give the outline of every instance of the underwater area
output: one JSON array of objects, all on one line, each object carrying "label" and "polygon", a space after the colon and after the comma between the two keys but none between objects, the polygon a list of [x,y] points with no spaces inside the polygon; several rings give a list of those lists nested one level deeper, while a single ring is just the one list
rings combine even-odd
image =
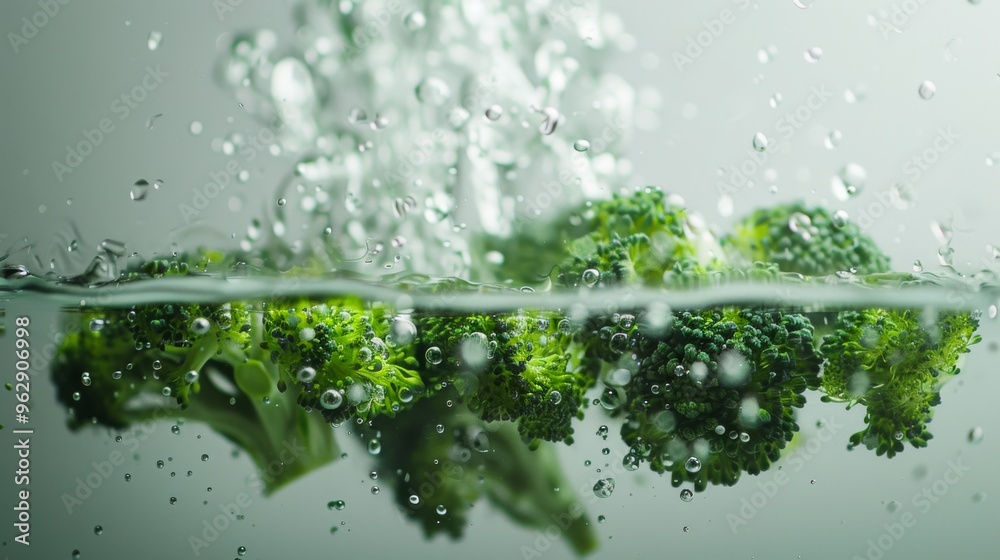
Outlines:
[{"label": "underwater area", "polygon": [[1000,85],[992,27],[1000,8],[983,2],[724,0],[703,4],[581,0],[222,0],[168,5],[105,0],[94,5],[43,1],[0,7],[8,47],[0,50],[4,128],[16,139],[0,156],[0,461],[3,557],[32,559],[425,557],[444,558],[788,558],[793,559],[990,558],[1000,487],[996,473],[1000,281],[1000,154],[991,102]]}]

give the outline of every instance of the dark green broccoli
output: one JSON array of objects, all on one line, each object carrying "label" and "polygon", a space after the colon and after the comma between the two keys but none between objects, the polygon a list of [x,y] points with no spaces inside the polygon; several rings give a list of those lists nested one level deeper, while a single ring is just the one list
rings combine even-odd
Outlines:
[{"label": "dark green broccoli", "polygon": [[630,447],[632,461],[647,461],[655,472],[671,471],[673,486],[692,481],[697,491],[704,490],[708,483],[734,485],[743,471],[756,475],[769,467],[798,429],[793,412],[805,403],[804,390],[817,387],[820,359],[814,350],[812,325],[802,315],[762,309],[728,307],[677,312],[667,335],[661,338],[638,335],[638,370],[627,386],[627,418],[621,434]]},{"label": "dark green broccoli", "polygon": [[844,271],[865,275],[889,271],[889,259],[867,235],[863,234],[857,225],[820,207],[808,208],[800,201],[768,208],[759,209],[735,225],[733,232],[722,239],[723,245],[732,252],[751,262],[775,262],[782,271],[798,273],[809,276],[824,276]]},{"label": "dark green broccoli", "polygon": [[917,448],[924,447],[932,436],[926,426],[932,419],[934,406],[940,404],[940,388],[949,379],[959,373],[959,358],[969,351],[969,346],[981,341],[975,330],[979,327],[976,315],[965,312],[936,312],[899,309],[870,308],[840,313],[833,332],[823,339],[822,350],[826,358],[822,378],[825,401],[847,402],[849,407],[860,404],[866,407],[865,428],[851,436],[851,447],[864,445],[878,454],[892,457],[903,450],[906,442]]}]

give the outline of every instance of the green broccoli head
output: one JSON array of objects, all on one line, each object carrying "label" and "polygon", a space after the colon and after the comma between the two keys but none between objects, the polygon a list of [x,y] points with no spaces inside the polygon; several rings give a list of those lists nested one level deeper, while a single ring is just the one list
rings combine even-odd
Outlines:
[{"label": "green broccoli head", "polygon": [[380,416],[368,427],[359,427],[360,437],[377,440],[376,470],[391,480],[396,502],[405,515],[419,522],[428,538],[441,533],[460,539],[468,523],[469,510],[483,497],[521,525],[542,530],[558,522],[569,545],[579,554],[590,552],[598,546],[592,524],[588,521],[577,496],[572,491],[548,443],[530,452],[512,423],[506,422],[486,423],[462,403],[459,394],[449,391],[418,402],[392,419]]},{"label": "green broccoli head", "polygon": [[559,315],[551,313],[520,312],[508,314],[461,316],[443,315],[428,315],[421,318],[421,339],[426,368],[432,377],[450,377],[460,392],[484,421],[515,421],[523,438],[529,441],[538,440],[572,442],[572,420],[582,414],[585,390],[593,383],[593,378],[571,366],[569,331]]},{"label": "green broccoli head", "polygon": [[889,259],[856,224],[832,214],[824,208],[807,208],[801,201],[756,211],[735,225],[733,233],[723,238],[723,245],[752,263],[757,261],[776,263],[782,271],[798,273],[809,276],[824,276],[843,271],[853,271],[859,274],[881,273],[889,270]]},{"label": "green broccoli head", "polygon": [[393,415],[427,390],[418,370],[418,360],[413,356],[416,327],[408,317],[395,314],[390,307],[376,303],[368,304],[357,298],[335,298],[320,303],[307,300],[274,303],[264,312],[264,328],[269,337],[265,345],[272,362],[289,375],[288,380],[301,386],[300,404],[308,408],[318,408],[332,421],[353,417],[369,419],[377,415]]},{"label": "green broccoli head", "polygon": [[851,447],[863,445],[889,457],[903,451],[906,441],[916,448],[925,447],[932,436],[926,427],[933,417],[933,407],[940,403],[940,389],[943,383],[959,372],[959,358],[969,351],[969,346],[978,342],[978,319],[974,314],[963,312],[930,313],[913,310],[871,308],[840,312],[833,333],[823,339],[822,350],[826,358],[821,379],[826,400],[866,406],[865,429],[851,436]]},{"label": "green broccoli head", "polygon": [[[65,315],[65,334],[51,368],[59,400],[69,409],[69,425],[74,429],[96,424],[122,430],[142,421],[180,419],[203,422],[247,452],[264,475],[265,490],[269,492],[334,459],[338,455],[330,426],[317,414],[311,414],[295,404],[297,392],[281,391],[278,369],[262,359],[259,346],[262,341],[261,313],[246,303],[210,305],[169,303],[128,308],[91,309]],[[305,451],[288,464],[282,455],[288,444],[304,447]],[[285,464],[279,476],[272,476],[267,469],[276,461]]]},{"label": "green broccoli head", "polygon": [[818,386],[819,359],[813,347],[813,327],[803,315],[761,309],[728,307],[677,313],[665,338],[639,337],[639,369],[627,387],[628,399],[627,419],[621,434],[631,448],[631,460],[648,462],[655,472],[671,471],[673,486],[692,481],[699,492],[709,484],[734,485],[743,471],[755,475],[767,469],[798,429],[793,412],[805,403],[804,389]]},{"label": "green broccoli head", "polygon": [[591,287],[636,284],[658,285],[662,283],[664,273],[680,261],[689,259],[709,264],[723,255],[714,236],[700,218],[689,213],[681,199],[667,195],[660,188],[646,187],[629,194],[616,194],[611,200],[598,202],[580,213],[581,235],[567,243],[567,256],[559,267],[556,278],[558,284],[566,287],[581,286]]}]

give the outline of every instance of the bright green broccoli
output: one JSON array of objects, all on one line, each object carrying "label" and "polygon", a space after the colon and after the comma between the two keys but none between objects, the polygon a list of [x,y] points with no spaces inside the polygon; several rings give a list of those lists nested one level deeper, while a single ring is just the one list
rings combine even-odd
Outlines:
[{"label": "bright green broccoli", "polygon": [[773,463],[798,429],[793,412],[805,403],[804,390],[818,386],[819,358],[814,350],[812,325],[803,315],[763,309],[728,307],[677,312],[665,337],[638,336],[638,369],[627,386],[627,418],[622,430],[623,439],[631,448],[631,461],[647,461],[655,472],[671,471],[673,486],[692,481],[698,492],[710,484],[734,485],[742,473],[759,474]]},{"label": "bright green broccoli", "polygon": [[639,284],[662,285],[664,273],[680,261],[695,261],[707,266],[722,258],[722,252],[714,236],[701,219],[688,211],[679,197],[668,195],[657,187],[646,187],[627,194],[615,194],[611,200],[598,202],[579,212],[579,236],[566,241],[566,256],[558,268],[555,279],[557,284],[565,287],[584,286],[589,287]]},{"label": "bright green broccoli", "polygon": [[450,378],[472,408],[485,421],[514,421],[525,441],[572,441],[572,419],[582,416],[585,392],[593,383],[594,377],[577,367],[572,355],[571,340],[566,324],[558,314],[520,312],[511,314],[479,315],[426,315],[419,319],[421,346],[426,369],[433,379]]},{"label": "bright green broccoli", "polygon": [[851,447],[864,445],[878,454],[892,457],[903,450],[906,442],[917,448],[924,447],[932,436],[926,427],[933,417],[933,407],[940,403],[940,387],[959,372],[959,358],[969,351],[969,346],[981,340],[975,333],[979,319],[972,313],[870,308],[840,312],[833,333],[823,338],[822,351],[826,358],[822,376],[823,400],[848,403],[848,407],[860,404],[866,407],[865,428],[851,436]]},{"label": "bright green broccoli", "polygon": [[[296,405],[297,391],[288,391],[281,370],[269,360],[260,345],[264,342],[263,313],[254,305],[243,303],[208,304],[166,303],[120,308],[92,308],[80,313],[66,313],[65,335],[51,369],[60,401],[70,410],[69,424],[74,430],[94,423],[122,430],[142,421],[158,419],[186,419],[204,423],[245,450],[264,473],[276,471],[273,466],[290,444],[301,446],[306,450],[284,465],[279,476],[265,475],[266,491],[271,491],[334,459],[338,452],[330,426],[320,417]],[[185,274],[180,266],[170,264],[167,268]]]},{"label": "bright green broccoli", "polygon": [[382,417],[375,420],[370,428],[361,428],[359,436],[377,442],[376,469],[380,476],[392,480],[396,502],[405,515],[418,521],[428,537],[441,533],[460,539],[468,522],[468,511],[483,497],[518,523],[540,530],[557,525],[570,546],[579,554],[590,552],[597,547],[596,535],[576,495],[570,490],[550,444],[546,443],[530,452],[513,424],[506,422],[486,423],[462,403],[457,393],[449,391],[430,399],[424,399],[393,419]]},{"label": "bright green broccoli", "polygon": [[823,208],[807,208],[801,201],[757,210],[734,226],[733,233],[723,237],[723,246],[749,262],[775,262],[782,271],[799,273],[808,276],[824,276],[846,271],[862,275],[889,271],[889,259],[867,235],[863,234],[858,225]]},{"label": "bright green broccoli", "polygon": [[299,401],[304,407],[320,409],[329,420],[357,417],[365,420],[382,413],[391,416],[427,390],[417,368],[419,364],[414,355],[415,325],[408,317],[395,314],[391,308],[381,304],[366,304],[358,298],[338,298],[317,303],[306,300],[272,302],[264,313],[263,321],[267,339],[264,345],[270,360],[290,375],[290,381],[301,386]]}]

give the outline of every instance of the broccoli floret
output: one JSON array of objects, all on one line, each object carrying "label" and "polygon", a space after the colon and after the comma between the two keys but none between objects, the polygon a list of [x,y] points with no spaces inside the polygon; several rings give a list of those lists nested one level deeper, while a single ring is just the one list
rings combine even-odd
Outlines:
[{"label": "broccoli floret", "polygon": [[460,539],[468,522],[468,511],[483,497],[518,523],[541,530],[557,523],[568,542],[579,555],[596,549],[597,539],[580,502],[564,476],[550,444],[543,444],[534,451],[528,451],[514,425],[508,422],[486,423],[461,402],[457,394],[449,391],[421,401],[391,420],[384,417],[376,419],[370,429],[362,429],[362,437],[377,441],[376,470],[392,480],[396,502],[405,515],[418,521],[428,537],[441,533]]},{"label": "broccoli floret", "polygon": [[508,314],[459,316],[447,315],[427,315],[420,318],[420,335],[426,368],[434,379],[451,378],[458,389],[484,421],[515,421],[525,441],[562,441],[572,443],[572,419],[582,416],[583,396],[595,379],[572,365],[569,333],[559,314],[520,312]]},{"label": "broccoli floret", "polygon": [[959,372],[959,358],[981,339],[975,332],[978,327],[978,317],[968,312],[931,313],[913,310],[871,308],[841,312],[832,333],[823,339],[822,350],[826,358],[821,379],[825,401],[847,402],[849,407],[860,404],[866,407],[865,429],[853,434],[850,440],[851,447],[863,445],[881,455],[892,457],[903,450],[906,442],[917,448],[924,447],[932,436],[926,426],[932,419],[934,406],[941,404],[940,387]]},{"label": "broccoli floret", "polygon": [[889,259],[876,245],[870,237],[862,233],[859,227],[845,218],[841,219],[823,208],[807,208],[801,201],[769,208],[759,209],[735,225],[733,233],[722,238],[723,246],[753,263],[759,261],[776,263],[782,271],[798,273],[809,276],[823,276],[845,271],[866,275],[889,271]]},{"label": "broccoli floret", "polygon": [[696,491],[704,490],[708,483],[734,485],[743,471],[756,475],[769,467],[798,429],[793,410],[805,404],[804,389],[818,386],[819,359],[813,347],[813,327],[803,315],[762,309],[728,307],[676,313],[668,334],[660,339],[639,334],[638,371],[627,386],[628,410],[621,436],[631,448],[630,461],[648,461],[652,470],[662,473],[670,470],[674,486],[693,481]]},{"label": "broccoli floret", "polygon": [[723,255],[714,236],[699,218],[689,213],[679,198],[669,196],[657,187],[645,187],[628,194],[617,194],[610,200],[597,203],[580,213],[581,235],[567,243],[567,256],[560,265],[556,274],[557,284],[568,287],[579,286],[589,287],[637,284],[658,285],[662,283],[664,273],[680,261],[689,260],[710,264]]},{"label": "broccoli floret", "polygon": [[269,337],[265,347],[272,361],[289,374],[289,381],[301,385],[300,404],[309,408],[319,408],[331,422],[353,417],[368,419],[380,414],[391,416],[427,390],[418,370],[418,362],[413,353],[416,327],[408,317],[396,315],[390,307],[378,303],[368,304],[357,298],[339,298],[318,303],[306,300],[273,303],[264,314],[264,328]]},{"label": "broccoli floret", "polygon": [[[53,364],[52,373],[60,401],[70,410],[69,425],[75,430],[94,423],[121,430],[143,420],[182,419],[202,422],[246,451],[262,472],[267,493],[332,460],[339,454],[329,425],[318,415],[311,415],[296,404],[296,392],[282,390],[278,368],[264,359],[260,348],[263,332],[261,314],[246,303],[203,305],[169,303],[122,309],[90,309],[82,313],[67,314],[66,333]],[[300,446],[306,450],[287,463],[287,445]],[[277,477],[273,475],[275,463],[284,465]]]}]

